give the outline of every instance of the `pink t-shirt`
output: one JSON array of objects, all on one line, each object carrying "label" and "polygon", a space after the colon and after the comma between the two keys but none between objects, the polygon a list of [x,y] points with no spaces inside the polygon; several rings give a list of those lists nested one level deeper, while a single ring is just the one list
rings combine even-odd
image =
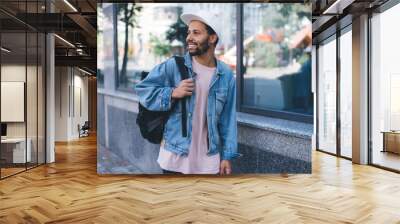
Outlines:
[{"label": "pink t-shirt", "polygon": [[207,102],[210,83],[216,68],[213,68],[202,65],[193,58],[193,71],[197,74],[195,77],[195,105],[192,118],[192,138],[187,157],[181,156],[169,151],[165,150],[162,142],[160,149],[159,156],[157,161],[162,169],[189,174],[214,174],[219,173],[220,159],[220,155],[216,154],[211,156],[207,155],[208,148],[207,139],[208,132],[207,123]]}]

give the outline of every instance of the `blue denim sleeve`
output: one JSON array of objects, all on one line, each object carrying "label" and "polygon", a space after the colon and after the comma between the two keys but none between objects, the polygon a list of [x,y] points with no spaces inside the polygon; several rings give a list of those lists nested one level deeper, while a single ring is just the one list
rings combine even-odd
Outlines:
[{"label": "blue denim sleeve", "polygon": [[158,65],[150,71],[146,78],[137,84],[135,88],[137,94],[139,98],[139,102],[147,109],[153,111],[168,111],[171,107],[171,97],[173,89],[172,85],[169,81],[170,79],[169,75],[172,75],[170,69],[168,69],[168,65],[169,61],[167,61]]},{"label": "blue denim sleeve", "polygon": [[222,145],[221,156],[223,160],[230,160],[237,157],[241,156],[237,151],[237,130],[236,107],[236,84],[235,79],[232,75],[229,85],[227,100],[221,113],[219,121],[219,128],[222,141]]}]

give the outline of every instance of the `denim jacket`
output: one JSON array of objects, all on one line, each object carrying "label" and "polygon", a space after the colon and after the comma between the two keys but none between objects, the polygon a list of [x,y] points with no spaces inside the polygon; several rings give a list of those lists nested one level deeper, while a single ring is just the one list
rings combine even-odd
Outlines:
[{"label": "denim jacket", "polygon": [[[221,159],[228,160],[240,156],[237,152],[237,133],[236,110],[236,88],[235,79],[232,72],[227,65],[217,59],[216,71],[212,78],[208,95],[207,110],[208,144],[208,155],[213,155],[221,152]],[[156,111],[167,111],[171,109],[172,101],[171,95],[174,88],[178,86],[181,80],[179,70],[173,57],[151,69],[147,77],[139,83],[135,87],[140,103],[149,110]],[[164,130],[164,148],[181,156],[187,156],[191,141],[192,133],[192,117],[194,109],[196,89],[191,96],[186,98],[187,118],[187,137],[182,137],[181,112],[181,103],[176,103],[172,110]],[[185,60],[185,65],[188,69],[189,77],[193,79],[196,75],[192,69],[192,57],[187,53],[184,58]]]}]

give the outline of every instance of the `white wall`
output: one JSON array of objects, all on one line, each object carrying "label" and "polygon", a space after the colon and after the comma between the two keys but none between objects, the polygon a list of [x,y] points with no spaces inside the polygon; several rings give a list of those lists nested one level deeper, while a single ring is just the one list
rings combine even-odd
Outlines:
[{"label": "white wall", "polygon": [[[25,78],[26,74],[26,70],[27,68],[29,83],[30,87],[36,86],[36,80],[32,80],[30,77],[30,74],[36,74],[36,67],[30,66],[25,67],[25,65],[11,64],[5,64],[1,66],[1,81],[3,82],[11,81],[26,82]],[[28,126],[28,138],[30,133],[36,132],[36,126],[37,114],[32,112],[36,110],[37,102],[36,87],[32,88],[27,88],[27,107],[29,107],[27,115],[27,119],[29,123]],[[7,122],[7,137],[25,137],[25,130],[26,122]],[[1,108],[1,110],[6,110],[10,108]]]},{"label": "white wall", "polygon": [[[74,111],[75,111],[72,126],[73,127],[72,131],[72,135],[74,136],[78,136],[78,130],[77,128],[78,124],[83,125],[85,121],[88,121],[88,77],[86,76],[84,77],[80,75],[84,75],[80,71],[75,69],[74,82],[75,89],[74,95],[75,104]],[[79,101],[81,101],[80,103],[79,105]],[[78,71],[78,76],[77,74]]]},{"label": "white wall", "polygon": [[[3,64],[1,67],[1,81],[14,81],[25,82],[25,76],[26,72],[25,69],[26,69],[25,65],[12,64],[6,65]],[[10,137],[25,137],[25,123],[23,122],[9,122],[11,123],[7,123],[7,136]],[[7,110],[7,108],[1,108],[1,110]]]},{"label": "white wall", "polygon": [[55,141],[68,141],[68,119],[69,115],[68,110],[69,106],[68,99],[69,101],[68,90],[70,81],[69,80],[70,78],[68,74],[69,69],[66,67],[56,67],[55,70]]},{"label": "white wall", "polygon": [[[88,119],[88,78],[84,76],[84,73],[80,72],[78,69],[70,67],[56,67],[56,76],[55,107],[55,125],[56,129],[55,134],[55,141],[67,141],[79,138],[78,128],[78,124],[83,125]],[[82,107],[80,112],[80,106]]]},{"label": "white wall", "polygon": [[[7,137],[12,138],[24,138],[25,134],[29,140],[32,158],[31,162],[36,162],[37,157],[39,159],[38,163],[44,163],[44,154],[45,147],[44,136],[45,132],[44,128],[45,124],[44,115],[44,87],[42,68],[41,66],[31,65],[25,66],[25,64],[20,64],[15,63],[11,64],[3,64],[1,67],[2,82],[21,82],[25,83],[25,89],[21,90],[20,94],[24,94],[26,89],[26,107],[25,104],[25,99],[21,108],[3,107],[1,108],[2,112],[11,113],[16,113],[17,111],[12,110],[21,110],[22,116],[26,113],[26,120],[24,117],[21,122],[6,122],[7,126]],[[7,95],[2,95],[2,97],[8,98]]]}]

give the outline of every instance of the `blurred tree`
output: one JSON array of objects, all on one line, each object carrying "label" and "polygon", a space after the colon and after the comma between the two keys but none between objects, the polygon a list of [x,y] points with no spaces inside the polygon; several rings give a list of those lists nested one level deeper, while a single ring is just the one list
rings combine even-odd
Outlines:
[{"label": "blurred tree", "polygon": [[177,13],[178,13],[178,20],[170,26],[166,33],[166,39],[171,43],[175,40],[177,40],[183,44],[185,46],[187,33],[188,28],[187,26],[179,17],[182,13],[182,7],[179,7]]},{"label": "blurred tree", "polygon": [[115,4],[116,6],[117,14],[119,18],[119,20],[123,22],[125,27],[125,28],[124,51],[122,64],[120,74],[120,82],[125,83],[127,83],[127,72],[128,50],[128,38],[129,28],[130,26],[133,30],[134,27],[139,27],[136,20],[137,16],[140,12],[142,10],[142,6],[140,6],[136,3],[127,3],[123,4]]},{"label": "blurred tree", "polygon": [[[263,17],[262,21],[263,31],[265,33],[267,29],[276,30],[282,30],[284,33],[285,39],[277,45],[280,47],[280,51],[267,47],[268,51],[264,52],[260,52],[259,58],[265,58],[268,66],[277,65],[284,66],[289,63],[290,63],[293,58],[299,59],[303,54],[303,49],[298,49],[291,50],[288,46],[291,37],[297,33],[298,31],[302,29],[304,25],[304,21],[308,20],[311,21],[311,4],[261,4],[260,8],[262,8],[263,14],[268,16]],[[275,57],[281,57],[277,62],[272,59],[268,59],[269,55],[275,53],[279,53],[279,55],[275,55]]]}]

